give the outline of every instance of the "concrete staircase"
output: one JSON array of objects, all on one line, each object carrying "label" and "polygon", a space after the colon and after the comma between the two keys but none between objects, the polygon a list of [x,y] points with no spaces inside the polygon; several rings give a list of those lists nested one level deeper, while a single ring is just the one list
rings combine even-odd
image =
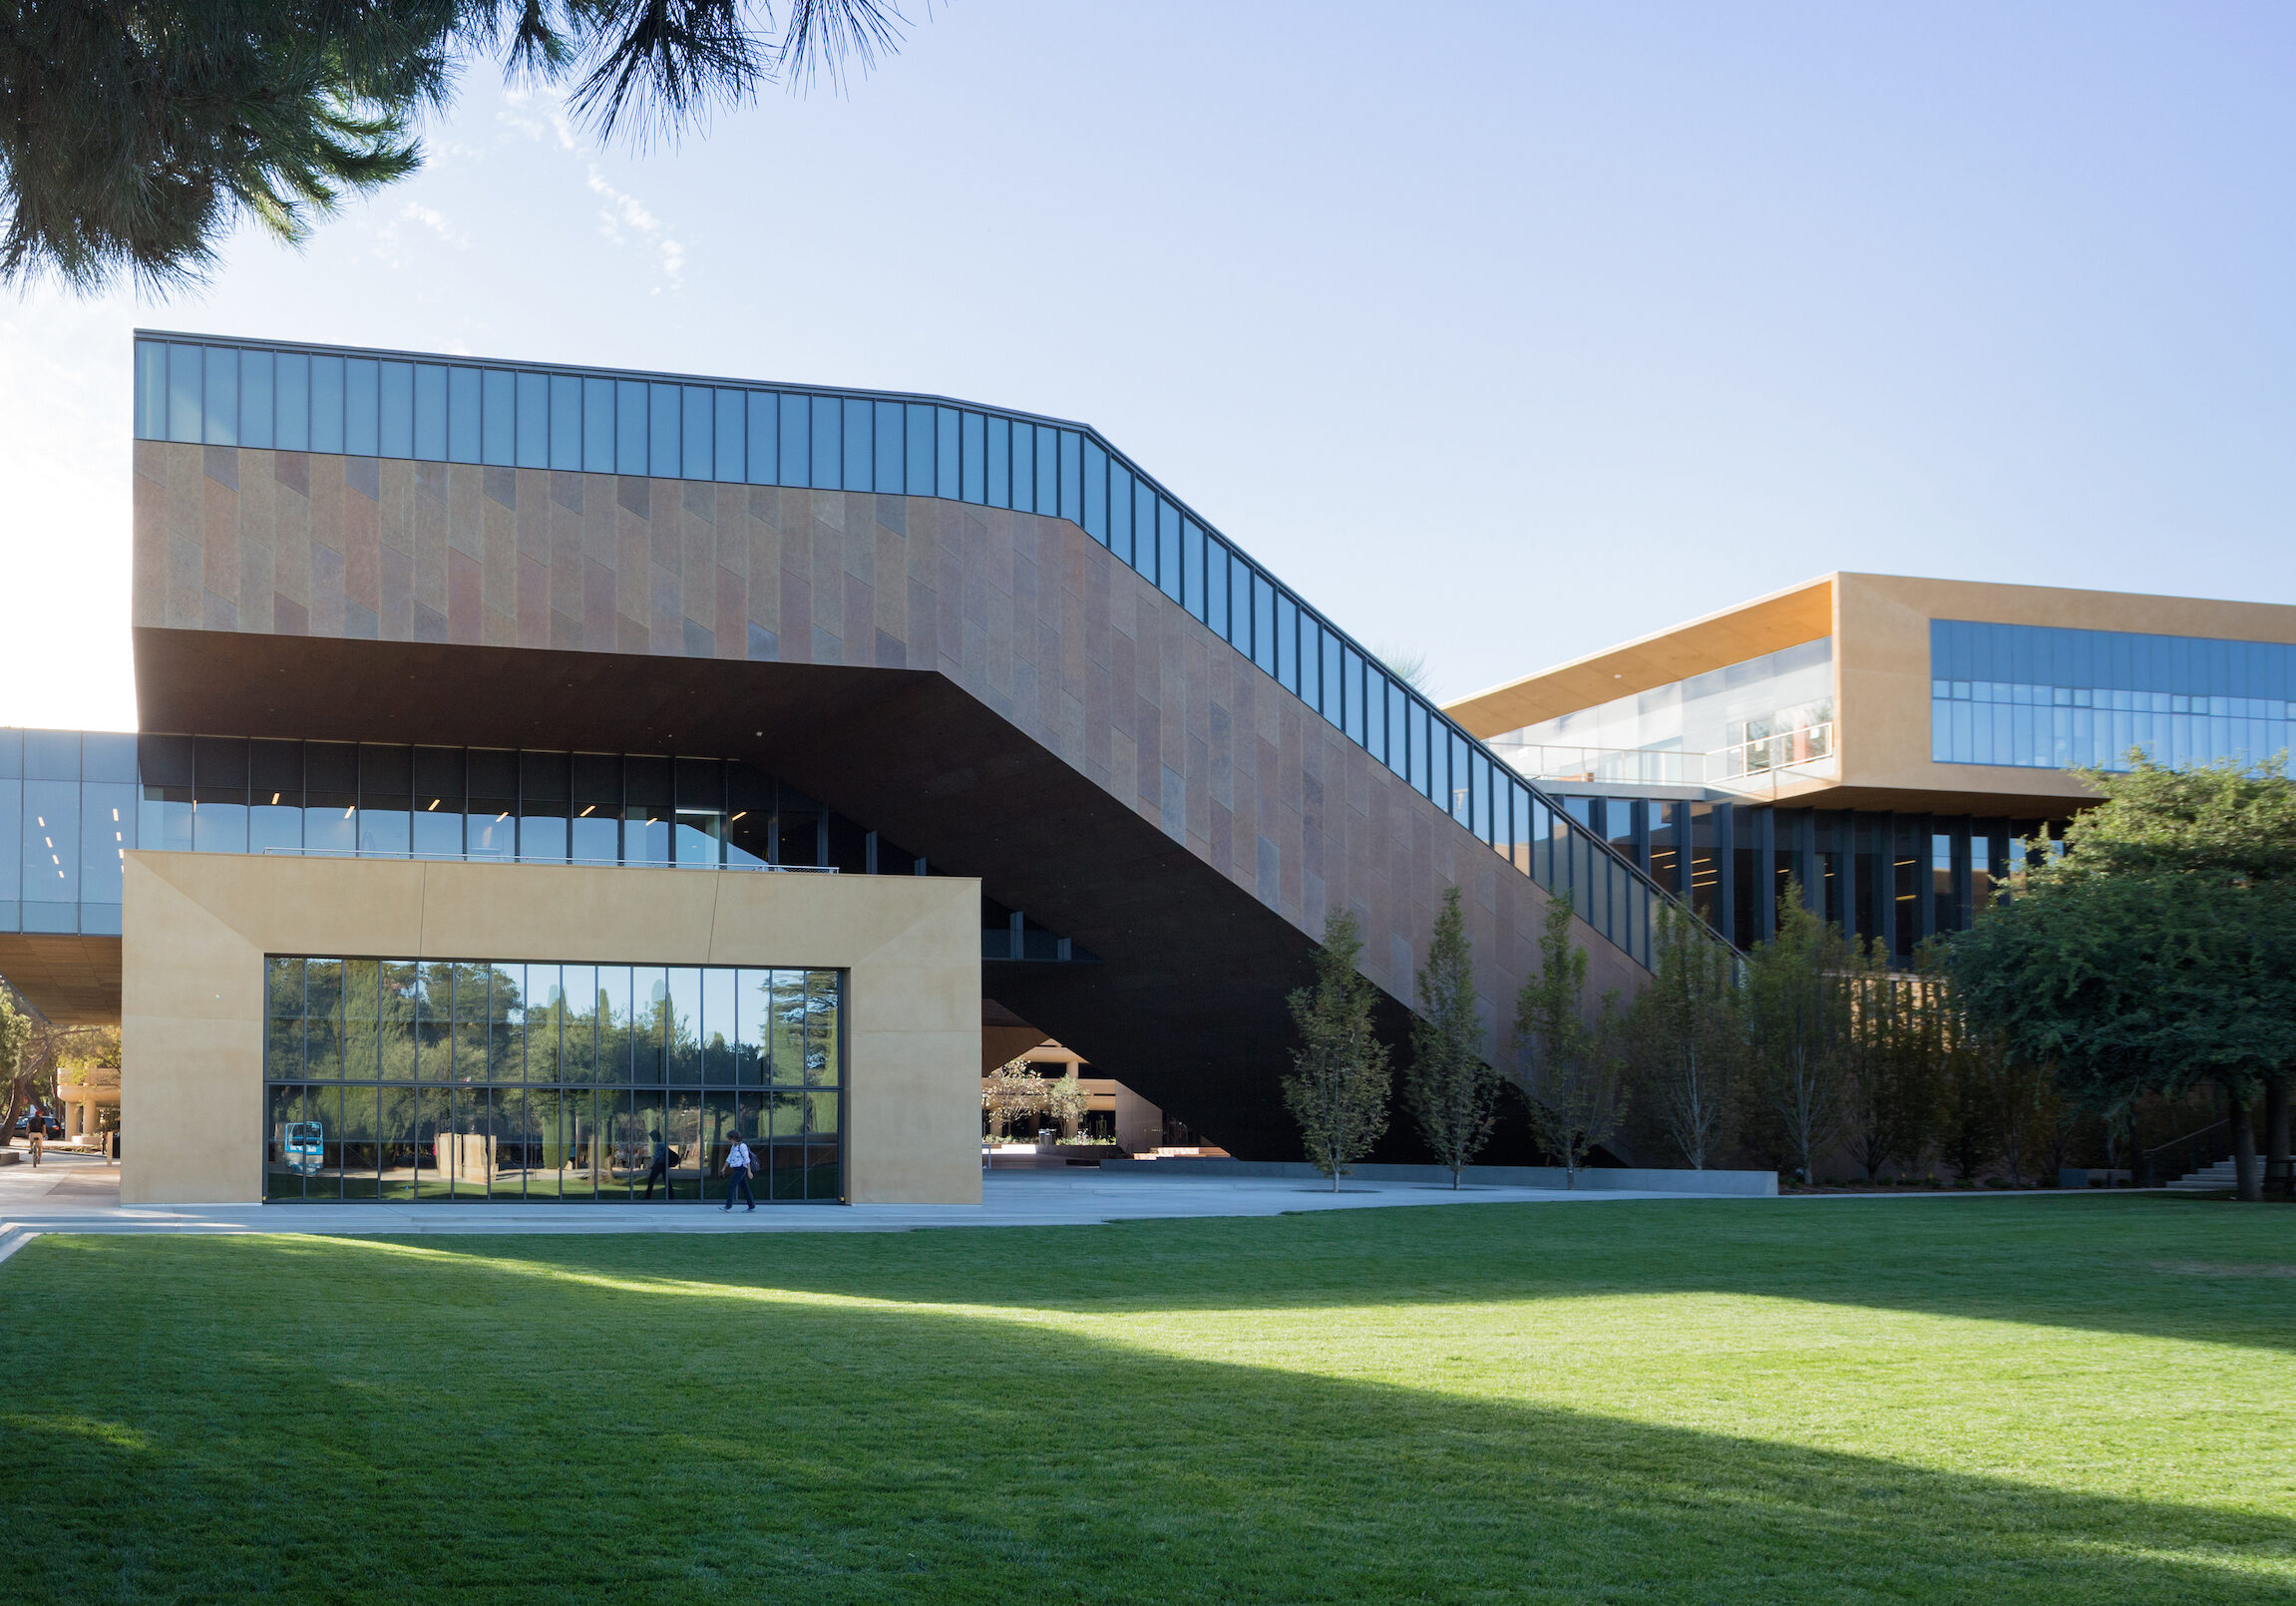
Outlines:
[{"label": "concrete staircase", "polygon": [[2232,1191],[2237,1187],[2236,1160],[2228,1157],[2166,1184],[2166,1191],[2205,1192]]}]

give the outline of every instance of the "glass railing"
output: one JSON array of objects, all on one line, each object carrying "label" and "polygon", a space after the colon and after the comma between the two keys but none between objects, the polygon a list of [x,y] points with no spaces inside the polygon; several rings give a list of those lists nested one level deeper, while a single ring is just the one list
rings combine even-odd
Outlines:
[{"label": "glass railing", "polygon": [[1671,895],[1564,814],[1484,746],[1086,425],[933,396],[459,358],[138,331],[135,354],[135,436],[143,440],[943,498],[1069,520],[1480,840],[1553,891],[1563,892],[1607,939],[1647,965],[1654,905]]}]

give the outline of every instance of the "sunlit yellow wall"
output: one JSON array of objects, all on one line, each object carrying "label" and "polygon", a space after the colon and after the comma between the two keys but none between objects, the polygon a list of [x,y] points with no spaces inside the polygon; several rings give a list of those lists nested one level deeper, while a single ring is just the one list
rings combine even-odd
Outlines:
[{"label": "sunlit yellow wall", "polygon": [[270,953],[835,968],[847,971],[847,1188],[852,1202],[978,1203],[979,884],[968,878],[811,875],[137,852],[127,855],[123,945],[123,1202],[256,1202],[261,1198],[263,955]]}]

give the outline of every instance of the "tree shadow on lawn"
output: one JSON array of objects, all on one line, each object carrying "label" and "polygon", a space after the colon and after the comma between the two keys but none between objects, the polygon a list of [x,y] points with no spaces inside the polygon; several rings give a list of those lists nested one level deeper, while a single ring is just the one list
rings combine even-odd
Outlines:
[{"label": "tree shadow on lawn", "polygon": [[[902,1234],[582,1239],[582,1263],[644,1276],[730,1278],[759,1286],[903,1301],[1096,1314],[1429,1304],[1675,1293],[1739,1295],[2280,1350],[2296,1349],[2296,1279],[2255,1275],[2296,1261],[2296,1211],[2257,1207],[2189,1208],[2180,1199],[1964,1199],[1613,1201],[1600,1206],[1495,1204],[1129,1222],[1096,1227],[942,1229]],[[516,1253],[555,1261],[561,1240],[523,1239]]]},{"label": "tree shadow on lawn", "polygon": [[1848,1454],[1532,1406],[1139,1351],[972,1312],[755,1298],[751,1289],[634,1284],[580,1254],[598,1241],[530,1240],[518,1255],[348,1241],[112,1239],[36,1242],[5,1269],[12,1322],[0,1335],[0,1367],[23,1379],[74,1356],[69,1390],[4,1403],[15,1528],[44,1535],[9,1564],[27,1599],[353,1601],[804,1599],[808,1601],[1400,1600],[1953,1602],[2284,1602],[2296,1518],[2075,1493]]}]

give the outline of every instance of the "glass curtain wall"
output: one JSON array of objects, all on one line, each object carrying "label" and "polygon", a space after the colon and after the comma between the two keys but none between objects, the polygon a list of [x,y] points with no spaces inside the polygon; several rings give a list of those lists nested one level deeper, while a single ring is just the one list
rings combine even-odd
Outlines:
[{"label": "glass curtain wall", "polygon": [[2290,749],[2292,699],[2296,699],[2296,645],[1939,619],[1931,624],[1933,762],[2017,767],[2126,769],[2130,750],[2141,750],[2158,762],[2177,765],[2237,759],[2253,763]]},{"label": "glass curtain wall", "polygon": [[1777,902],[1791,881],[1811,908],[1851,936],[1880,942],[1897,963],[1910,964],[1921,943],[1934,936],[1964,930],[1989,901],[2005,896],[2024,863],[2027,842],[2045,832],[2061,838],[2062,823],[2038,820],[1814,809],[1607,795],[1564,799],[1567,806],[1601,828],[1653,878],[1690,904],[1707,925],[1742,949],[1775,934]]},{"label": "glass curtain wall", "polygon": [[137,844],[136,737],[104,732],[0,729],[0,930],[118,936],[120,931],[124,853]]},{"label": "glass curtain wall", "polygon": [[1605,937],[1646,964],[1655,887],[1600,839],[1580,835],[1559,859],[1538,846],[1578,830],[1484,747],[1091,430],[1070,423],[922,396],[773,388],[688,377],[457,362],[433,356],[143,334],[135,342],[135,415],[137,439],[946,498],[1069,520],[1490,847],[1534,877],[1558,864],[1579,866],[1575,880],[1541,883],[1566,893]]},{"label": "glass curtain wall", "polygon": [[738,1138],[760,1159],[751,1182],[757,1201],[829,1203],[843,1197],[843,976],[839,971],[291,956],[265,960],[265,1198],[298,1201],[723,1202],[728,1188],[724,1159]]}]

